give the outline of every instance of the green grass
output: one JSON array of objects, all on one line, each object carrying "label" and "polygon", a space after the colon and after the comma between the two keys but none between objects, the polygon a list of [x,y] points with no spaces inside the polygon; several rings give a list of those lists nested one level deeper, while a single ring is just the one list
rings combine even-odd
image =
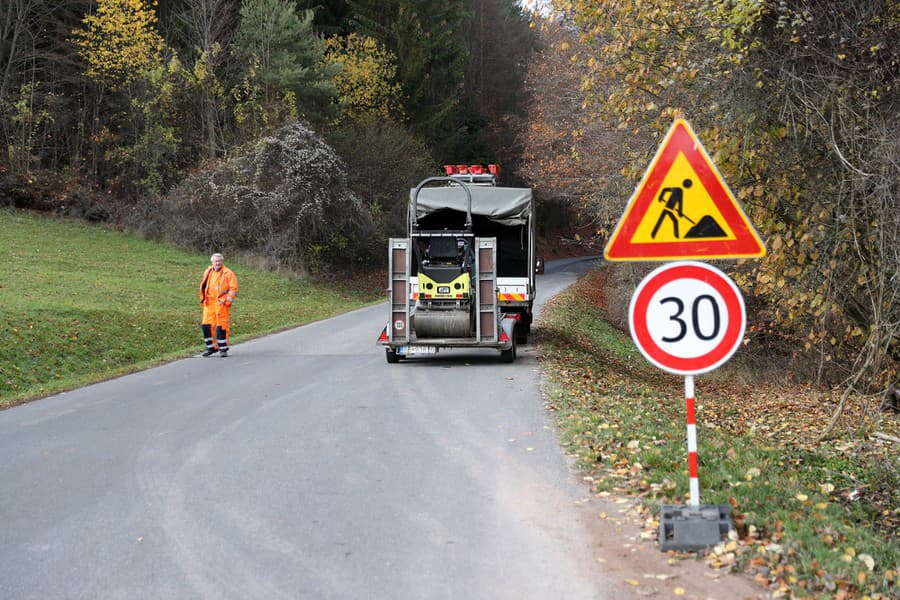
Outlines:
[{"label": "green grass", "polygon": [[[900,532],[896,529],[900,512],[900,457],[888,450],[875,457],[845,446],[860,442],[860,432],[849,431],[826,444],[794,444],[802,432],[793,431],[778,444],[778,436],[763,438],[738,421],[761,408],[741,384],[726,385],[727,376],[720,373],[697,378],[699,472],[701,503],[732,505],[739,540],[706,555],[710,564],[746,571],[783,597],[806,598],[897,598],[900,594]],[[547,379],[547,404],[555,411],[560,435],[581,469],[592,476],[596,491],[640,496],[644,506],[657,513],[662,504],[688,504],[686,425],[683,378],[664,373],[645,362],[628,335],[608,325],[601,310],[589,302],[594,283],[581,282],[548,304],[535,331]],[[772,427],[779,425],[782,415],[771,414]]]},{"label": "green grass", "polygon": [[[0,245],[6,258],[0,278],[0,407],[195,353],[203,349],[199,326],[200,312],[197,290],[209,256],[192,254],[103,227],[0,209]],[[237,273],[240,290],[231,317],[231,343],[295,325],[317,320],[370,303],[379,298],[363,290],[351,293],[325,285],[286,278],[229,261],[225,263]]]}]

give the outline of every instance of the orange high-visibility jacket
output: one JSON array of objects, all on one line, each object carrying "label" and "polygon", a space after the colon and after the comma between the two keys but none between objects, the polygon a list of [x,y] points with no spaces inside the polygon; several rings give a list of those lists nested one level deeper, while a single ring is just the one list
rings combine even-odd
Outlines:
[{"label": "orange high-visibility jacket", "polygon": [[219,271],[215,271],[212,266],[208,267],[202,279],[199,293],[201,305],[208,306],[223,305],[228,308],[234,300],[238,290],[237,278],[233,272],[227,267],[223,265]]}]

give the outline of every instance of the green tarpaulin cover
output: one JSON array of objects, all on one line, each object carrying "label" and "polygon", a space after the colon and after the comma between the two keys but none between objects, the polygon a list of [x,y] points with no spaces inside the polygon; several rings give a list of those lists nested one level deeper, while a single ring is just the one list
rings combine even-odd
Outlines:
[{"label": "green tarpaulin cover", "polygon": [[[472,195],[472,215],[481,215],[501,224],[513,226],[526,224],[532,213],[532,192],[530,188],[514,188],[470,185],[466,186]],[[467,206],[467,195],[459,184],[443,187],[425,187],[420,190],[416,202],[416,217],[419,219],[443,209],[449,209],[465,213]],[[411,201],[415,195],[415,187],[410,193]]]}]

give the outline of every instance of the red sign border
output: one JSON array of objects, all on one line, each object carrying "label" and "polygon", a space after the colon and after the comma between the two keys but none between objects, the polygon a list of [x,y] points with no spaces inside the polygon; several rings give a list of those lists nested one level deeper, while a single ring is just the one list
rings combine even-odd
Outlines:
[{"label": "red sign border", "polygon": [[[695,375],[711,371],[725,363],[737,349],[742,341],[746,326],[745,304],[739,290],[732,280],[721,271],[707,264],[693,261],[682,261],[661,266],[644,278],[634,292],[629,309],[629,324],[633,340],[647,360],[663,370],[680,375]],[[647,327],[646,318],[651,298],[662,286],[678,279],[694,279],[704,282],[716,289],[724,301],[728,312],[728,323],[724,337],[716,347],[701,356],[689,358],[678,357],[665,351],[653,340]],[[635,319],[636,314],[644,315],[642,319]]]},{"label": "red sign border", "polygon": [[[637,260],[669,260],[683,258],[747,258],[764,256],[766,252],[765,246],[746,216],[688,123],[682,119],[676,119],[659,148],[645,175],[628,204],[624,213],[605,250],[605,259],[612,261]],[[679,153],[683,154],[736,238],[732,240],[704,240],[644,243],[630,241],[649,209]]]}]

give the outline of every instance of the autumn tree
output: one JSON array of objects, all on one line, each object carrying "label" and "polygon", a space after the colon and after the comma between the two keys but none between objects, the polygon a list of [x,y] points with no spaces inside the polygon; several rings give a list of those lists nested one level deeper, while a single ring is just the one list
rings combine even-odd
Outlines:
[{"label": "autumn tree", "polygon": [[529,64],[525,82],[528,97],[526,126],[519,132],[523,158],[518,175],[536,190],[544,203],[552,203],[553,211],[544,214],[567,214],[576,219],[576,224],[601,232],[608,231],[618,217],[619,172],[627,162],[627,154],[623,152],[629,136],[603,115],[591,114],[584,111],[585,95],[581,88],[583,80],[590,74],[586,57],[590,55],[591,48],[582,41],[578,30],[569,20],[534,16],[534,24],[542,43]]},{"label": "autumn tree", "polygon": [[[764,189],[782,193],[762,195],[769,210],[772,252],[757,278],[756,292],[771,300],[778,322],[791,322],[804,337],[806,352],[817,359],[822,380],[843,383],[842,404],[850,391],[877,394],[896,382],[900,315],[897,279],[900,275],[900,255],[896,246],[900,229],[900,139],[895,132],[900,107],[900,2],[885,0],[851,4],[829,0],[766,3],[754,21],[734,40],[744,54],[736,81],[755,102],[760,140],[757,152],[769,164],[759,164]],[[784,165],[785,149],[799,160],[793,165]]]},{"label": "autumn tree", "polygon": [[402,116],[401,96],[402,90],[396,79],[397,74],[396,57],[373,38],[352,34],[345,37],[333,37],[326,40],[325,63],[340,65],[341,69],[333,78],[337,92],[336,101],[340,107],[340,114],[336,122],[358,122],[373,118],[380,119],[398,118]]},{"label": "autumn tree", "polygon": [[98,0],[97,13],[86,16],[83,21],[84,28],[73,31],[80,55],[88,66],[86,73],[89,77],[99,80],[113,89],[134,81],[161,62],[164,42],[156,29],[157,19],[153,6],[142,0]]},{"label": "autumn tree", "polygon": [[[161,192],[160,168],[166,157],[176,151],[177,141],[173,126],[167,121],[168,115],[160,109],[166,92],[165,81],[169,75],[180,71],[178,60],[168,61],[164,58],[165,43],[157,28],[155,5],[141,0],[99,0],[96,13],[85,16],[81,27],[73,30],[72,35],[81,57],[86,65],[85,75],[97,84],[97,100],[92,121],[95,128],[91,137],[94,142],[93,157],[95,167],[103,151],[111,172],[112,179],[117,179],[126,187]],[[104,94],[123,99],[120,111],[101,114]]]},{"label": "autumn tree", "polygon": [[898,139],[893,132],[898,111],[898,3],[890,0],[850,4],[833,0],[809,2],[738,0],[714,3],[653,0],[648,2],[575,0],[564,5],[588,50],[571,59],[589,68],[582,80],[586,112],[631,134],[621,150],[627,161],[618,175],[624,195],[611,201],[622,207],[674,116],[688,117],[732,188],[768,241],[768,257],[732,269],[753,305],[751,336],[783,343],[786,357],[817,364],[819,380],[866,392],[876,392],[896,380],[896,347],[900,310],[895,293],[897,215]]}]

